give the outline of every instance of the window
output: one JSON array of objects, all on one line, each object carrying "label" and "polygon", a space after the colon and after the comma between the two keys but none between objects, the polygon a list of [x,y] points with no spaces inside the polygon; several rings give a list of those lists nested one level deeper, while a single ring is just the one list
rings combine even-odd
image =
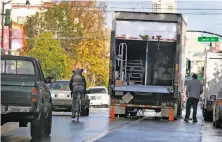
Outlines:
[{"label": "window", "polygon": [[49,86],[49,89],[52,90],[60,90],[69,91],[70,90],[69,87],[69,81],[60,81],[56,82]]},{"label": "window", "polygon": [[32,62],[28,61],[24,61],[18,60],[17,63],[17,74],[24,74],[35,75],[34,67]]},{"label": "window", "polygon": [[35,75],[35,69],[32,62],[31,61],[19,60],[1,60],[1,73],[8,74],[18,74],[31,75]]},{"label": "window", "polygon": [[5,67],[5,71],[4,72],[8,74],[16,74],[16,60],[6,60],[5,63],[6,64]]},{"label": "window", "polygon": [[17,23],[20,24],[24,24],[26,22],[26,18],[24,17],[17,17]]},{"label": "window", "polygon": [[1,60],[1,73],[4,73],[5,67],[5,61],[3,60]]},{"label": "window", "polygon": [[106,90],[103,88],[92,88],[88,90],[87,93],[88,94],[102,93],[106,93]]}]

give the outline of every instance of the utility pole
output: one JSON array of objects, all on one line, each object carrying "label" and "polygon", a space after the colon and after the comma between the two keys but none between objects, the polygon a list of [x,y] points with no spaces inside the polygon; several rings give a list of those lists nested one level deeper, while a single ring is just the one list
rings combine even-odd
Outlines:
[{"label": "utility pole", "polygon": [[2,14],[2,20],[1,18],[2,22],[1,25],[2,29],[1,42],[1,48],[5,48],[3,47],[4,45],[4,16],[7,14],[4,13],[5,9],[5,5],[11,2],[13,0],[9,0],[11,1],[5,2],[3,0],[2,5],[2,11],[1,16]]},{"label": "utility pole", "polygon": [[5,3],[3,1],[2,3],[2,11],[1,16],[2,14],[2,20],[1,18],[2,22],[1,25],[2,29],[1,40],[1,48],[3,48],[4,40],[4,7]]},{"label": "utility pole", "polygon": [[11,55],[12,43],[12,21],[9,26],[9,49],[8,54]]}]

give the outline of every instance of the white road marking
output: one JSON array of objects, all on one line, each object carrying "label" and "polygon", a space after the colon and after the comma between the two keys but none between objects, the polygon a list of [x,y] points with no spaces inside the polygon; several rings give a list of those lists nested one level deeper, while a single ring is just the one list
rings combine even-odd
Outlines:
[{"label": "white road marking", "polygon": [[139,122],[149,117],[144,117],[142,118],[141,118],[137,120],[129,122],[124,123],[124,124],[119,126],[119,127],[109,130],[104,130],[104,131],[93,136],[81,142],[93,142],[109,134],[122,128],[126,126],[130,126]]}]

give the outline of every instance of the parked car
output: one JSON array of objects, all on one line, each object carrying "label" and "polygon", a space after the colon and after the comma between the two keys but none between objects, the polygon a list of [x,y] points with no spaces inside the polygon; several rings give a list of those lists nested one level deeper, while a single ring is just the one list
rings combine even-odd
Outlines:
[{"label": "parked car", "polygon": [[1,55],[1,125],[2,125],[8,122],[19,122],[19,127],[27,127],[28,122],[31,122],[31,135],[32,139],[37,140],[41,139],[44,136],[48,136],[51,134],[52,116],[52,102],[51,93],[45,83],[53,83],[53,79],[45,79],[39,62],[37,59],[30,57],[19,56],[5,55]]},{"label": "parked car", "polygon": [[90,106],[97,107],[105,106],[103,107],[109,107],[110,103],[110,95],[109,97],[108,92],[106,88],[107,87],[101,86],[95,86],[97,87],[92,87],[88,88],[86,94],[88,95],[90,102]]},{"label": "parked car", "polygon": [[[69,112],[71,112],[72,108],[72,97],[71,92],[69,88],[69,80],[59,80],[49,86],[50,92],[51,92],[52,102],[53,110],[65,110]],[[81,116],[88,116],[89,114],[89,105],[90,101],[87,96],[86,96],[84,100],[82,102],[82,109]]]},{"label": "parked car", "polygon": [[50,85],[49,84],[49,88],[51,93],[52,100],[52,104],[53,110],[64,109],[68,111],[71,111],[72,107],[72,101],[71,92],[69,88],[69,80],[59,80],[54,83]]},{"label": "parked car", "polygon": [[220,128],[222,124],[222,87],[221,90],[220,90],[216,99],[213,106],[213,124],[216,128]]}]

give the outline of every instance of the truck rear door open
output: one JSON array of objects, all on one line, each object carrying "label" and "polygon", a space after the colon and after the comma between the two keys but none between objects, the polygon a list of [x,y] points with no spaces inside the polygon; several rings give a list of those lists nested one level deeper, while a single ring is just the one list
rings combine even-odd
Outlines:
[{"label": "truck rear door open", "polygon": [[[159,92],[161,90],[156,90],[155,86],[166,86],[161,93],[169,93],[166,89],[173,85],[174,73],[175,65],[176,43],[177,34],[176,29],[177,23],[162,22],[156,21],[141,21],[121,20],[117,20],[116,22],[115,49],[115,53],[116,57],[115,66],[115,79],[123,80],[124,82],[128,82],[128,86],[116,87],[117,91],[122,89],[125,91],[133,90],[133,86],[135,89],[135,85],[144,91],[149,92],[155,91],[155,90]],[[145,88],[140,85],[152,85]]]}]

